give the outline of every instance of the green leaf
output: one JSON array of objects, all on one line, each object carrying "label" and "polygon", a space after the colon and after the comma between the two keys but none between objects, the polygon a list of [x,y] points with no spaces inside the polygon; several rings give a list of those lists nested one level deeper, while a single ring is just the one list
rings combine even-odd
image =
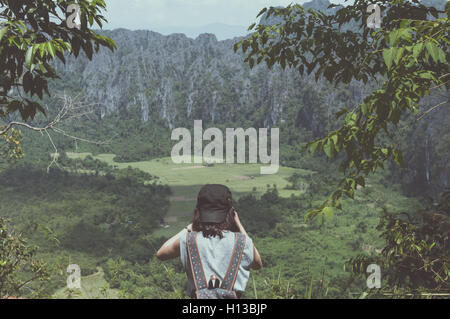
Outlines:
[{"label": "green leaf", "polygon": [[322,211],[322,212],[326,217],[327,219],[331,219],[333,217],[334,213],[334,208],[332,207],[325,207]]},{"label": "green leaf", "polygon": [[334,142],[334,145],[337,145],[338,141],[338,135],[336,134],[331,137],[333,142]]},{"label": "green leaf", "polygon": [[32,64],[33,58],[33,46],[30,46],[27,51],[26,54],[25,59],[25,63],[27,68],[30,69]]},{"label": "green leaf", "polygon": [[0,30],[0,42],[7,31],[8,30],[8,26],[5,27],[1,29]]},{"label": "green leaf", "polygon": [[442,49],[438,47],[438,61],[442,63],[446,63],[446,55]]},{"label": "green leaf", "polygon": [[55,56],[55,52],[54,47],[52,42],[48,42],[46,45],[47,49],[47,51],[52,57],[54,59],[56,55]]},{"label": "green leaf", "polygon": [[29,71],[25,73],[23,77],[23,81],[22,82],[24,91],[27,93],[33,89],[33,77],[30,71]]},{"label": "green leaf", "polygon": [[16,111],[21,107],[21,103],[20,102],[15,100],[15,101],[10,102],[7,107],[8,111],[8,112],[12,113]]},{"label": "green leaf", "polygon": [[409,28],[401,28],[403,29],[399,29],[401,38],[402,38],[408,41],[409,42],[411,42],[412,39],[411,34],[411,29]]},{"label": "green leaf", "polygon": [[363,102],[361,105],[361,110],[363,114],[363,115],[367,115],[368,111],[368,107],[367,103]]},{"label": "green leaf", "polygon": [[324,148],[324,151],[329,158],[331,158],[333,155],[333,143],[331,139],[328,139],[326,145],[325,143],[323,150]]},{"label": "green leaf", "polygon": [[267,7],[263,9],[258,13],[257,18],[259,17],[267,11]]},{"label": "green leaf", "polygon": [[310,151],[313,156],[315,152],[319,142],[317,141],[313,143],[310,145]]},{"label": "green leaf", "polygon": [[422,51],[423,47],[423,43],[419,43],[413,47],[413,56],[416,60],[418,56],[419,56]]},{"label": "green leaf", "polygon": [[72,49],[72,53],[76,56],[74,57],[78,57],[81,45],[81,41],[76,37],[74,36],[71,41]]},{"label": "green leaf", "polygon": [[417,75],[421,78],[426,79],[433,79],[433,75],[432,75],[431,71],[427,71],[419,73],[419,75]]},{"label": "green leaf", "polygon": [[403,54],[404,50],[404,48],[398,48],[398,50],[396,50],[395,60],[394,61],[397,66]]},{"label": "green leaf", "polygon": [[395,57],[397,48],[393,47],[393,48],[383,50],[383,57],[386,65],[389,71],[390,67],[391,68],[394,57]]},{"label": "green leaf", "polygon": [[405,167],[404,161],[403,160],[402,153],[399,151],[393,150],[394,160],[400,167]]},{"label": "green leaf", "polygon": [[434,62],[438,62],[439,58],[439,53],[438,49],[439,49],[433,42],[429,41],[428,40],[425,44],[425,46],[427,50],[431,56],[433,58]]},{"label": "green leaf", "polygon": [[253,69],[255,62],[255,61],[252,57],[251,59],[250,57],[249,62],[250,69]]},{"label": "green leaf", "polygon": [[396,30],[391,32],[390,31],[389,37],[390,43],[391,45],[395,45],[398,39],[400,34],[400,30]]},{"label": "green leaf", "polygon": [[84,43],[83,42],[82,47],[87,56],[89,60],[92,60],[93,54],[93,50],[92,43],[89,41],[88,41]]},{"label": "green leaf", "polygon": [[245,53],[250,45],[250,42],[248,41],[244,41],[242,47],[243,52]]}]

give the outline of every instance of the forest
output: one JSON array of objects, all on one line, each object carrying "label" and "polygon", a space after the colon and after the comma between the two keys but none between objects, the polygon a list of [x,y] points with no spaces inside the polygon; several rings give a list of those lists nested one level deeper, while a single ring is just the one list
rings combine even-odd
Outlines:
[{"label": "forest", "polygon": [[[20,15],[20,9],[2,10],[11,4],[0,0],[0,237],[0,297],[53,298],[189,298],[185,292],[187,280],[179,259],[162,264],[155,255],[161,244],[191,222],[196,193],[201,185],[214,181],[230,185],[240,218],[261,254],[264,267],[252,273],[243,298],[305,299],[318,298],[448,298],[450,269],[450,149],[448,1],[381,1],[387,11],[385,34],[370,35],[362,16],[321,0],[291,6],[262,10],[260,23],[250,27],[248,37],[219,41],[210,33],[191,39],[179,34],[164,36],[150,31],[108,30],[92,31],[102,20],[98,10],[107,5],[99,0],[99,8],[87,7],[86,32],[73,35],[65,28],[54,29],[59,41],[44,46],[32,21],[23,38],[13,31],[14,23],[4,27],[1,19]],[[206,164],[195,170],[189,166],[178,168],[169,163],[172,146],[171,133],[176,126],[193,130],[194,120],[202,119],[204,127],[229,128],[280,128],[280,173],[275,177],[259,177],[259,166]],[[83,289],[66,289],[67,265],[80,265]],[[382,289],[370,289],[367,284],[367,267],[370,263],[382,266]],[[368,1],[355,1],[353,8],[364,8]],[[23,39],[24,45],[16,48],[10,39]],[[417,17],[405,12],[407,7],[417,8]],[[339,22],[339,30],[328,27]]]}]

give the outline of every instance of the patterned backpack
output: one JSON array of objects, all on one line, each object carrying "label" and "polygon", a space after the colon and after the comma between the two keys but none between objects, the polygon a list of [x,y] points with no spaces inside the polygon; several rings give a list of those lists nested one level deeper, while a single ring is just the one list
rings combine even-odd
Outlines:
[{"label": "patterned backpack", "polygon": [[199,254],[196,237],[197,237],[197,232],[188,232],[186,241],[188,256],[193,274],[193,278],[195,286],[195,295],[197,299],[238,299],[236,293],[233,289],[236,278],[245,246],[246,238],[242,233],[235,233],[235,241],[232,256],[222,284],[219,287],[219,279],[214,275],[212,275],[208,283],[207,283]]}]

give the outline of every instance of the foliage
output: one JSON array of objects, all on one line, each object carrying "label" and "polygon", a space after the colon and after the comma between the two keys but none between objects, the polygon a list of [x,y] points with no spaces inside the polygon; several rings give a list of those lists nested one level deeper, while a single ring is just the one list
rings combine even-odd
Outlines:
[{"label": "foliage", "polygon": [[28,244],[21,234],[17,233],[8,226],[3,218],[0,217],[0,298],[11,296],[22,296],[26,290],[33,291],[31,295],[35,297],[41,295],[43,286],[49,279],[48,267],[44,261],[36,258],[36,254],[37,248]]},{"label": "foliage", "polygon": [[[277,62],[284,68],[288,66],[309,74],[314,73],[316,80],[322,76],[332,83],[349,83],[352,79],[367,83],[369,79],[385,81],[380,88],[374,91],[355,107],[345,107],[336,114],[338,118],[346,115],[344,124],[324,137],[308,143],[304,150],[309,149],[311,153],[322,152],[329,158],[335,158],[341,153],[346,155],[339,168],[347,175],[341,181],[338,189],[320,206],[311,210],[308,216],[323,215],[330,205],[341,209],[341,199],[343,195],[353,198],[356,187],[365,185],[365,177],[380,167],[384,168],[384,161],[391,158],[399,165],[404,166],[402,155],[395,144],[380,140],[384,133],[391,139],[402,114],[410,111],[417,115],[419,101],[432,90],[444,87],[449,88],[449,42],[447,32],[449,28],[448,16],[450,8],[448,2],[445,12],[439,12],[436,8],[423,6],[419,1],[390,0],[380,1],[383,16],[382,29],[372,32],[366,25],[366,9],[369,1],[359,0],[348,6],[339,8],[334,14],[330,15],[310,9],[306,11],[301,5],[291,5],[285,8],[266,8],[259,13],[279,18],[283,22],[272,25],[254,24],[248,29],[255,29],[250,37],[235,44],[235,50],[249,51],[245,60],[251,67],[264,61],[270,68]],[[358,23],[358,28],[354,31],[348,29],[349,22]],[[443,101],[438,105],[443,105],[449,101]],[[439,18],[439,13],[447,15]]]},{"label": "foliage", "polygon": [[8,133],[0,136],[0,165],[6,163],[11,165],[23,157],[23,153],[22,149],[19,144],[21,139],[21,131],[15,130],[13,127]]},{"label": "foliage", "polygon": [[243,196],[237,201],[236,206],[237,211],[242,212],[241,216],[242,220],[248,231],[254,234],[263,235],[273,229],[280,218],[274,211],[278,202],[279,202],[278,192],[276,188],[271,189],[269,187],[266,192],[259,201],[255,196],[251,195]]},{"label": "foliage", "polygon": [[[49,174],[37,169],[22,167],[5,171],[1,174],[0,181],[8,181],[8,186],[2,189],[2,197],[9,200],[0,200],[0,214],[11,218],[15,226],[26,234],[28,240],[40,246],[39,255],[49,263],[61,266],[60,272],[52,271],[52,279],[46,287],[46,293],[51,294],[65,285],[65,269],[68,264],[76,263],[80,265],[83,277],[95,273],[97,267],[102,267],[111,289],[119,289],[121,298],[185,298],[186,277],[178,260],[163,265],[154,258],[154,252],[165,240],[179,230],[172,225],[169,229],[157,228],[165,204],[158,198],[167,196],[164,189],[149,185],[156,193],[152,198],[142,185],[146,179],[135,170],[119,170],[109,166],[104,167],[88,158],[85,162],[80,160],[77,174],[52,169]],[[236,197],[235,202],[243,223],[261,253],[264,267],[260,270],[252,273],[245,298],[283,298],[287,296],[297,298],[336,298],[351,297],[349,291],[361,291],[365,286],[364,280],[349,281],[351,273],[343,268],[344,262],[350,257],[361,253],[366,242],[381,248],[382,243],[378,238],[380,232],[376,229],[378,208],[370,206],[375,200],[391,203],[397,209],[412,209],[411,200],[406,200],[393,190],[388,192],[378,181],[373,181],[366,189],[357,191],[355,201],[344,201],[345,213],[335,212],[338,218],[328,219],[321,225],[313,222],[307,224],[303,222],[304,211],[309,207],[309,201],[299,197],[285,198],[279,196],[277,188],[270,185],[262,196],[253,194]],[[325,193],[310,190],[312,204],[322,200]],[[95,286],[89,276],[82,279],[88,287]],[[63,159],[62,164],[70,171],[72,166]],[[81,174],[81,167],[89,168],[89,173]],[[140,192],[147,194],[145,198],[136,196]],[[36,228],[36,224],[45,225],[46,229]],[[361,225],[365,224],[366,232],[360,232]],[[321,181],[321,177],[315,175],[315,180]],[[221,170],[218,165],[210,169]],[[189,222],[183,219],[180,224]],[[110,296],[117,295],[111,291]]]},{"label": "foliage", "polygon": [[[93,1],[81,0],[76,3],[80,6],[81,28],[69,28],[66,22],[66,10],[73,1],[57,0],[30,1],[26,0],[7,1],[1,0],[0,5],[0,118],[18,111],[24,121],[35,118],[37,110],[45,115],[45,110],[40,103],[32,100],[34,94],[42,100],[44,92],[50,95],[48,88],[48,80],[58,78],[57,73],[50,64],[56,57],[65,63],[66,59],[65,54],[78,56],[81,49],[91,60],[94,50],[97,52],[101,46],[114,50],[116,46],[112,39],[102,36],[90,29],[96,24],[101,27],[106,20],[100,13],[106,8],[105,0],[97,0]],[[12,96],[10,89],[14,89],[18,96]],[[22,96],[21,90],[30,97],[26,98]]]},{"label": "foliage", "polygon": [[[154,254],[148,250],[142,237],[157,228],[168,209],[170,190],[167,186],[148,183],[144,184],[142,177],[133,170],[122,172],[115,170],[111,174],[101,175],[75,174],[53,169],[48,174],[40,169],[23,166],[5,171],[0,174],[0,182],[8,187],[2,189],[2,199],[0,203],[1,214],[12,219],[15,225],[20,225],[20,230],[26,231],[29,239],[45,248],[41,253],[60,251],[84,252],[95,257],[106,256],[111,253],[136,261],[142,261]],[[38,224],[52,230],[57,241],[57,245],[47,243],[48,235],[35,228]]]},{"label": "foliage", "polygon": [[121,297],[135,299],[177,299],[188,298],[183,290],[186,284],[186,280],[185,275],[178,270],[172,265],[167,265],[163,264],[154,257],[146,263],[142,265],[136,264],[134,265],[120,258],[116,259],[109,259],[105,265],[105,274],[112,287],[120,289],[121,293]]},{"label": "foliage", "polygon": [[368,265],[374,263],[380,265],[385,283],[380,291],[370,291],[373,296],[382,296],[388,294],[399,297],[405,296],[420,297],[426,296],[430,297],[437,296],[441,293],[448,293],[450,288],[450,258],[449,253],[450,217],[450,188],[442,196],[442,201],[438,206],[418,214],[391,214],[386,212],[381,219],[378,229],[385,231],[380,236],[387,242],[380,256],[376,258],[365,255],[360,255],[350,260],[349,263],[355,273],[364,273]]}]

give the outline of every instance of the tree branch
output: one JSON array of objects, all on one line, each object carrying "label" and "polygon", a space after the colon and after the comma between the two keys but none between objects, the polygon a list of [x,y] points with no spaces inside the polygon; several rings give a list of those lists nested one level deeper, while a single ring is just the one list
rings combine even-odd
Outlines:
[{"label": "tree branch", "polygon": [[444,101],[432,107],[423,113],[422,114],[422,115],[417,118],[416,121],[419,121],[420,120],[426,115],[435,109],[441,106],[441,105],[449,103],[450,100],[446,100],[448,101]]},{"label": "tree branch", "polygon": [[55,164],[57,165],[58,154],[58,150],[48,131],[50,130],[76,141],[80,141],[97,145],[107,145],[115,136],[107,141],[95,141],[75,136],[68,133],[62,128],[61,129],[60,124],[76,119],[81,118],[85,116],[89,118],[89,115],[93,113],[92,107],[99,105],[98,103],[90,104],[83,104],[80,94],[73,97],[69,96],[64,93],[58,97],[62,101],[62,105],[59,109],[53,120],[44,126],[40,127],[31,125],[20,121],[12,121],[10,122],[0,130],[0,136],[7,134],[10,129],[15,126],[24,127],[32,131],[39,132],[43,135],[46,133],[55,151],[54,155],[47,169],[47,173],[51,166]]}]

